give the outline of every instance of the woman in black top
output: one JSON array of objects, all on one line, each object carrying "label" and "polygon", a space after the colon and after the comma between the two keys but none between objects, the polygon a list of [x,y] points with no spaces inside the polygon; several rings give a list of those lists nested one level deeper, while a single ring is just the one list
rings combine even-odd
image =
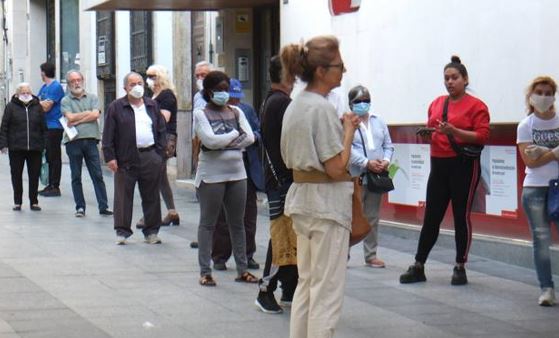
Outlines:
[{"label": "woman in black top", "polygon": [[41,164],[41,158],[45,145],[47,129],[42,108],[37,97],[32,94],[31,88],[28,83],[22,83],[17,86],[16,93],[8,104],[5,109],[0,129],[0,148],[3,153],[9,153],[12,185],[14,193],[14,211],[21,211],[23,190],[22,179],[23,166],[27,164],[29,183],[29,198],[32,211],[41,211],[38,202],[38,187]]},{"label": "woman in black top", "polygon": [[158,103],[161,112],[166,122],[167,142],[167,146],[165,150],[165,158],[162,165],[161,172],[161,182],[160,189],[162,197],[168,210],[167,215],[163,218],[161,226],[180,225],[180,219],[175,207],[173,195],[167,175],[167,159],[176,156],[177,124],[177,101],[174,86],[170,80],[166,68],[160,65],[151,65],[146,72],[147,78],[146,83],[153,92],[152,98]]}]

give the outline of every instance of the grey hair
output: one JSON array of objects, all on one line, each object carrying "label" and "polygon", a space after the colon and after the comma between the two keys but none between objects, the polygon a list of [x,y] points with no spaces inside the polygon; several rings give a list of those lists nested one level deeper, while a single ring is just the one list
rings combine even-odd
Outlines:
[{"label": "grey hair", "polygon": [[142,75],[136,72],[132,71],[128,73],[124,76],[123,82],[123,86],[126,87],[128,82],[129,77],[133,75],[136,75],[143,79]]},{"label": "grey hair", "polygon": [[29,88],[32,93],[32,88],[30,84],[31,83],[25,82],[20,82],[16,87],[16,94],[19,94],[24,87],[25,87]]},{"label": "grey hair", "polygon": [[214,68],[212,64],[207,61],[203,60],[204,61],[201,61],[197,63],[196,62],[195,69],[200,67],[205,66],[209,68],[211,71]]},{"label": "grey hair", "polygon": [[350,90],[348,94],[348,102],[350,106],[352,105],[353,101],[360,97],[367,96],[370,100],[370,95],[369,90],[365,87],[361,85],[357,85]]},{"label": "grey hair", "polygon": [[66,74],[66,81],[69,82],[69,78],[72,73],[76,73],[79,74],[83,82],[85,79],[83,73],[76,69],[70,69]]}]

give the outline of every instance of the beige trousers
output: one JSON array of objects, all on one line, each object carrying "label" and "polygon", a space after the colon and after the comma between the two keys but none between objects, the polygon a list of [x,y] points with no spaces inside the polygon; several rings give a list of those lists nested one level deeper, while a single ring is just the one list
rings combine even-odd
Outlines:
[{"label": "beige trousers", "polygon": [[294,229],[297,235],[297,263],[299,275],[299,279],[292,305],[290,324],[290,338],[322,338],[333,337],[335,327],[340,317],[343,303],[350,231],[334,221],[294,214],[292,217]]}]

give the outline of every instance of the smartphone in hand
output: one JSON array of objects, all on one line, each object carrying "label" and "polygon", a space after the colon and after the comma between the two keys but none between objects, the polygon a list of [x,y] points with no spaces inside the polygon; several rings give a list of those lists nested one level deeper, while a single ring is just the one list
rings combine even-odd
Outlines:
[{"label": "smartphone in hand", "polygon": [[436,129],[436,128],[425,127],[421,127],[416,130],[416,135],[423,136],[427,136],[433,133]]}]

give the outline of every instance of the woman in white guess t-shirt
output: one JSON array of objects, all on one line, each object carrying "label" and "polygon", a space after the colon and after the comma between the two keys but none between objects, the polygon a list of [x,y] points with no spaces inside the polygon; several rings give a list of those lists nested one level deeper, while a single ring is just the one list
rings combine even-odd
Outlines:
[{"label": "woman in white guess t-shirt", "polygon": [[559,118],[556,113],[554,104],[557,85],[551,77],[543,76],[533,80],[527,90],[526,97],[526,103],[529,115],[519,123],[517,131],[517,142],[521,157],[526,167],[526,175],[523,183],[522,200],[522,205],[531,229],[533,242],[534,261],[538,278],[542,292],[537,303],[542,306],[552,306],[555,302],[554,284],[552,278],[550,258],[551,232],[552,222],[548,219],[546,211],[546,199],[549,181],[559,177]]}]

